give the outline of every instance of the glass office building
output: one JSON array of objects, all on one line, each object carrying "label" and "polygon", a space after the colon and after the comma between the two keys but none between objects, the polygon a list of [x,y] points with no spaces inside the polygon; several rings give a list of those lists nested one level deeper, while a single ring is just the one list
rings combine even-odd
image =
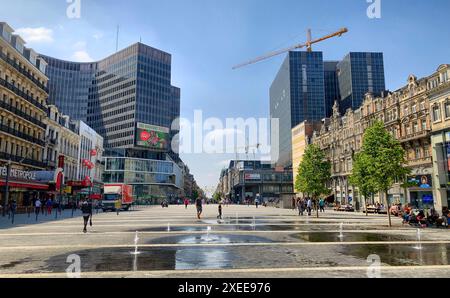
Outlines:
[{"label": "glass office building", "polygon": [[332,109],[335,101],[340,101],[340,94],[338,77],[337,73],[337,69],[338,61],[324,61],[324,88],[325,94],[325,113],[327,118],[330,118],[332,115]]},{"label": "glass office building", "polygon": [[356,52],[350,52],[338,65],[338,78],[341,97],[341,101],[340,105],[341,113],[345,113],[347,109],[356,109],[360,107],[364,99],[365,94],[369,92],[373,93],[376,96],[380,96],[385,89],[384,62],[382,53]]},{"label": "glass office building", "polygon": [[292,146],[291,133],[292,129],[300,123],[306,121],[322,120],[326,116],[325,109],[324,72],[323,52],[289,52],[270,89],[270,115],[272,119],[279,119],[279,132],[271,131],[272,138],[278,138],[279,150],[279,157],[276,161],[274,156],[271,161],[280,166],[287,167],[292,166]]},{"label": "glass office building", "polygon": [[69,115],[71,119],[79,120],[86,122],[87,118],[88,96],[94,75],[95,63],[81,63],[66,61],[43,55],[40,56],[48,63],[46,71],[47,75],[50,79],[48,83],[49,92],[49,96],[48,100],[49,104],[55,105],[58,107],[59,111],[66,115]]},{"label": "glass office building", "polygon": [[[114,164],[124,162],[124,165],[133,164],[135,160],[140,160],[143,164],[160,163],[174,163],[170,175],[178,175],[179,168],[176,164],[178,160],[178,148],[172,148],[171,139],[180,129],[171,125],[180,115],[180,90],[171,85],[171,55],[141,43],[136,43],[98,62],[88,63],[79,63],[63,61],[46,56],[42,56],[50,65],[48,73],[50,81],[50,101],[59,107],[73,119],[84,121],[104,138],[105,160],[107,164],[105,168],[105,183],[128,183],[135,186],[135,194],[140,196],[165,193],[168,195],[176,192],[182,183],[177,183],[178,177],[168,179],[157,177],[144,165],[139,167],[142,171],[130,166],[124,168],[108,166],[108,162]],[[161,186],[161,190],[155,191],[157,185]]]}]

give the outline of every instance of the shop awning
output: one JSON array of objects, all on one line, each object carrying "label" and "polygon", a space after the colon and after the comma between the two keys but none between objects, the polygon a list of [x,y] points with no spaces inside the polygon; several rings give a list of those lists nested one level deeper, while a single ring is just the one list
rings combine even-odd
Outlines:
[{"label": "shop awning", "polygon": [[[9,187],[14,188],[22,188],[34,190],[48,190],[50,185],[46,184],[37,183],[29,182],[15,181],[13,180],[14,181],[9,181]],[[5,186],[6,184],[7,183],[3,180],[0,180],[0,186]]]}]

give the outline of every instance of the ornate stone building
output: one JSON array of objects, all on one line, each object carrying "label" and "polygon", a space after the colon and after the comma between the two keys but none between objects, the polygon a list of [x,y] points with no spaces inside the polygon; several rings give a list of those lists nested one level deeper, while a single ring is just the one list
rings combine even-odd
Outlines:
[{"label": "ornate stone building", "polygon": [[[409,189],[401,188],[402,181],[392,187],[389,193],[390,201],[394,203],[408,203],[420,207],[436,205],[437,209],[441,208],[442,194],[438,196],[433,191],[433,175],[433,149],[431,139],[433,122],[437,132],[448,129],[450,123],[441,121],[432,121],[431,115],[430,98],[439,100],[441,109],[445,112],[448,106],[448,113],[450,118],[450,105],[448,77],[448,65],[440,67],[438,71],[431,76],[419,79],[412,75],[408,78],[407,85],[394,92],[386,92],[380,97],[375,98],[371,94],[367,94],[361,107],[355,111],[349,110],[343,116],[339,114],[339,106],[335,104],[332,117],[324,120],[320,131],[314,132],[313,143],[318,144],[326,153],[332,164],[332,179],[329,186],[335,196],[337,201],[343,204],[352,203],[358,210],[362,201],[357,189],[348,183],[348,179],[352,171],[353,155],[361,149],[364,131],[376,120],[384,122],[387,130],[400,141],[406,152],[407,164],[405,165],[411,169],[411,174],[408,178]],[[369,201],[383,203],[385,198],[377,196]],[[445,190],[444,195],[447,190],[447,184]],[[447,77],[443,74],[447,72]]]},{"label": "ornate stone building", "polygon": [[[45,134],[46,126],[44,122],[47,112],[46,102],[48,95],[47,83],[48,79],[45,74],[46,63],[31,49],[25,47],[25,41],[19,36],[14,34],[14,30],[6,23],[0,21],[0,167],[2,167],[0,185],[5,185],[8,177],[9,193],[9,200],[16,200],[19,206],[25,198],[29,197],[32,192],[46,190],[49,186],[37,182],[34,173],[45,168],[43,161],[43,154],[45,146]],[[5,200],[3,191],[1,197],[2,205]],[[9,173],[6,168],[10,168]]]}]

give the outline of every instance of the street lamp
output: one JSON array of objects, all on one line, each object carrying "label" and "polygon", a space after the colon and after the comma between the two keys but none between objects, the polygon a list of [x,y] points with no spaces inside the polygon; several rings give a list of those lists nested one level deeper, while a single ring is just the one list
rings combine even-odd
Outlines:
[{"label": "street lamp", "polygon": [[6,211],[8,203],[9,195],[9,181],[11,165],[11,160],[8,160],[6,167],[6,171],[5,186],[5,196],[2,214],[4,218],[6,215]]}]

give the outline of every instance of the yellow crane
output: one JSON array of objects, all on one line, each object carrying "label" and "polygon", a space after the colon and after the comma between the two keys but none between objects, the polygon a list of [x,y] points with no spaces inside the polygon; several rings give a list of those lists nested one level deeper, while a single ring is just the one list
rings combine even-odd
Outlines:
[{"label": "yellow crane", "polygon": [[281,54],[306,47],[308,52],[312,52],[312,45],[326,40],[337,36],[340,37],[344,34],[348,32],[348,28],[342,28],[338,31],[330,34],[320,38],[313,40],[312,39],[311,29],[308,29],[307,39],[306,43],[299,44],[283,49],[269,53],[265,55],[241,64],[237,65],[233,67],[234,70],[240,68],[244,67],[248,65],[254,64],[259,62]]}]

